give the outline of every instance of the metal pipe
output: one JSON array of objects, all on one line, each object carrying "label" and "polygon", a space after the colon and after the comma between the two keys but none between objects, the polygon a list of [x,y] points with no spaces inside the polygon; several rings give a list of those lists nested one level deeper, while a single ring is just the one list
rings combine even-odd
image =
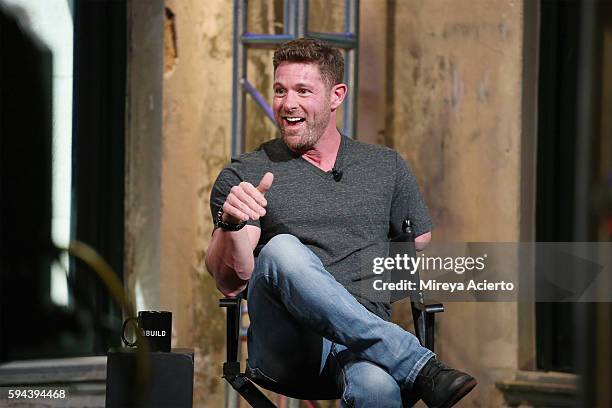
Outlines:
[{"label": "metal pipe", "polygon": [[295,0],[284,0],[284,24],[283,29],[285,35],[289,35],[295,38],[296,16],[295,7],[296,5]]},{"label": "metal pipe", "polygon": [[232,94],[233,107],[231,116],[232,124],[230,155],[233,158],[244,152],[245,140],[245,125],[246,103],[245,93],[240,84],[243,79],[246,79],[246,48],[242,45],[241,38],[246,29],[247,21],[247,7],[246,0],[234,0],[233,43],[233,56],[232,79],[233,83]]},{"label": "metal pipe", "polygon": [[359,4],[358,0],[345,0],[345,31],[352,34],[355,39],[355,44],[354,48],[350,49],[346,52],[345,64],[345,79],[347,83],[352,85],[352,89],[349,89],[343,113],[343,126],[342,133],[353,139],[356,137],[357,111],[358,79],[358,59],[359,17]]},{"label": "metal pipe", "polygon": [[356,35],[350,32],[340,33],[331,33],[313,32],[309,32],[307,37],[319,39],[325,41],[331,45],[338,48],[349,49],[353,49],[357,47],[357,40]]},{"label": "metal pipe", "polygon": [[243,88],[248,94],[252,96],[257,105],[265,114],[267,118],[271,120],[272,123],[276,125],[276,120],[275,120],[273,112],[271,108],[267,103],[265,99],[249,81],[245,77],[240,82]]},{"label": "metal pipe", "polygon": [[295,38],[293,35],[286,34],[276,35],[264,34],[244,33],[241,38],[243,45],[248,47],[252,49],[256,49],[275,48],[280,45]]},{"label": "metal pipe", "polygon": [[296,10],[295,17],[296,21],[295,26],[295,33],[294,31],[295,38],[299,38],[306,37],[308,33],[309,7],[309,0],[296,0]]}]

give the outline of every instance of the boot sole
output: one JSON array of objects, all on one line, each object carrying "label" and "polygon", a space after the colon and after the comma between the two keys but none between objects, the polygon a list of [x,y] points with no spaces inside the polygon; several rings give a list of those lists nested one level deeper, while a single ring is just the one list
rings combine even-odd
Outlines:
[{"label": "boot sole", "polygon": [[472,378],[461,386],[458,391],[454,394],[444,403],[438,406],[437,408],[449,408],[453,406],[469,393],[477,384],[476,378]]}]

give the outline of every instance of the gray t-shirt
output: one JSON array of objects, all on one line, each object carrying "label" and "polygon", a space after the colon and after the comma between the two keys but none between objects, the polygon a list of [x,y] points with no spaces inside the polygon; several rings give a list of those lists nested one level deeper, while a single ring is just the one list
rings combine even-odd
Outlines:
[{"label": "gray t-shirt", "polygon": [[233,186],[246,181],[256,186],[266,172],[274,173],[274,181],[266,196],[267,201],[266,214],[261,220],[248,222],[261,228],[261,236],[254,255],[276,234],[290,234],[295,236],[318,256],[328,271],[369,310],[386,320],[390,319],[390,303],[368,300],[359,288],[363,275],[360,263],[362,252],[400,234],[402,221],[407,218],[411,220],[416,236],[431,230],[432,223],[415,178],[403,158],[395,151],[386,147],[368,144],[343,137],[334,167],[343,175],[337,182],[332,173],[323,171],[290,150],[281,139],[275,139],[263,144],[255,151],[241,155],[220,173],[211,191],[211,210],[214,218]]}]

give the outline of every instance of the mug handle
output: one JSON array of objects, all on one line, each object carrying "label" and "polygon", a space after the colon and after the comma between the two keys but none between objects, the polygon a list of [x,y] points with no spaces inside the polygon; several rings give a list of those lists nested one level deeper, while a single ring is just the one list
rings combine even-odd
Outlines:
[{"label": "mug handle", "polygon": [[[128,346],[132,347],[136,346],[136,342],[131,342],[126,339],[125,334],[125,330],[128,323],[128,322],[133,321],[137,321],[137,317],[131,317],[126,319],[123,323],[122,328],[122,339],[124,343]],[[138,326],[136,322],[136,330],[138,330]]]}]

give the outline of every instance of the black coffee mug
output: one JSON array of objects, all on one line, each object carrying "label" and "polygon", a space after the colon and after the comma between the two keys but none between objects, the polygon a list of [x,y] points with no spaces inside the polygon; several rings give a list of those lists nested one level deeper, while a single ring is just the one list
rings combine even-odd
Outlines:
[{"label": "black coffee mug", "polygon": [[126,325],[131,321],[135,322],[136,329],[140,331],[140,336],[144,337],[148,341],[149,351],[154,351],[171,352],[172,313],[168,311],[139,311],[137,317],[130,317],[124,321],[122,329],[122,340],[128,346],[133,347],[138,345],[138,340],[131,342],[126,339],[125,334]]}]

